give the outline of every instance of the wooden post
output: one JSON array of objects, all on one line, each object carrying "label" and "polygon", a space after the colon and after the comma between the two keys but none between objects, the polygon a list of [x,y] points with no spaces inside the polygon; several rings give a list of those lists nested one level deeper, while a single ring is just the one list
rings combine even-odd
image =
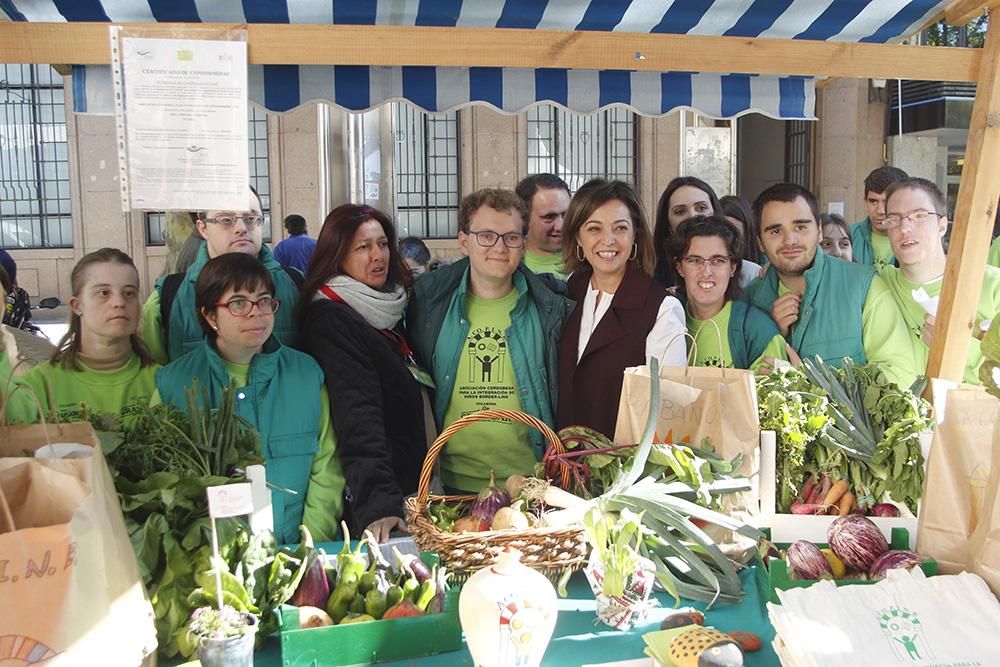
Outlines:
[{"label": "wooden post", "polygon": [[973,323],[981,289],[1000,189],[1000,60],[1000,25],[991,20],[988,28],[971,119],[963,169],[934,334],[926,375],[960,382],[964,374]]}]

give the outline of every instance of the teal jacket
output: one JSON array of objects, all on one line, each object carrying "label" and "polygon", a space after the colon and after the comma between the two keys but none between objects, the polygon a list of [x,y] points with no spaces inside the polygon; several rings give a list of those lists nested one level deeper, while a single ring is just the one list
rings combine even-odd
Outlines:
[{"label": "teal jacket", "polygon": [[[195,300],[195,284],[202,268],[209,259],[204,241],[198,250],[194,263],[188,268],[171,305],[169,320],[164,326],[170,326],[167,335],[167,357],[172,361],[197,348],[205,335],[199,323]],[[283,268],[274,258],[271,251],[263,245],[257,257],[271,274],[276,286],[276,297],[282,302],[275,316],[274,335],[285,345],[295,346],[297,342],[294,323],[294,313],[299,291],[298,287]],[[162,297],[162,279],[155,285]]]},{"label": "teal jacket", "polygon": [[[852,247],[852,256],[855,263],[866,265],[874,265],[875,256],[871,238],[872,240],[871,222],[869,217],[854,223],[850,227],[850,232]],[[891,264],[896,265],[895,258]]]},{"label": "teal jacket", "polygon": [[[555,427],[555,407],[558,402],[558,344],[564,325],[575,305],[572,301],[556,294],[521,263],[513,275],[514,287],[520,295],[511,316],[511,325],[507,332],[510,356],[521,395],[522,410]],[[423,275],[416,281],[406,314],[406,325],[417,361],[425,368],[430,368],[436,385],[434,412],[438,427],[443,428],[443,419],[454,389],[456,372],[469,327],[465,303],[469,285],[469,260],[464,258],[453,264]],[[533,443],[540,458],[544,451],[545,441],[541,433],[531,430]]]},{"label": "teal jacket", "polygon": [[742,301],[733,301],[728,330],[729,345],[734,367],[740,369],[748,369],[764,352],[775,336],[781,335],[778,327],[770,317],[759,309]]},{"label": "teal jacket", "polygon": [[[819,355],[828,363],[839,366],[844,358],[849,357],[859,365],[867,363],[862,336],[862,312],[875,272],[874,268],[828,256],[817,247],[813,265],[805,271],[806,290],[801,302],[798,321],[793,324],[789,343],[802,358]],[[764,277],[755,279],[745,290],[743,298],[768,314],[778,294],[779,279],[776,271],[770,269]]]},{"label": "teal jacket", "polygon": [[[276,490],[271,493],[275,536],[279,543],[297,543],[313,461],[319,449],[318,437],[321,416],[320,391],[325,377],[318,365],[309,355],[279,344],[272,335],[265,345],[264,352],[255,355],[250,365],[248,384],[237,391],[236,410],[238,415],[251,423],[260,433],[268,481],[296,492],[292,494]],[[163,403],[186,409],[185,389],[197,378],[199,390],[207,390],[213,406],[218,406],[222,389],[230,385],[229,374],[213,343],[207,340],[189,353],[161,368],[156,375],[156,386]]]}]

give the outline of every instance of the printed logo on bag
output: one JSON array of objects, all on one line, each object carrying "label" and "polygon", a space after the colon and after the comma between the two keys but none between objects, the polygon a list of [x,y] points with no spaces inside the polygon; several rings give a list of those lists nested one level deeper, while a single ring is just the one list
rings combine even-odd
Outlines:
[{"label": "printed logo on bag", "polygon": [[9,659],[11,664],[36,664],[43,663],[60,655],[60,653],[53,650],[40,641],[21,635],[5,635],[0,638],[0,664],[6,664]]},{"label": "printed logo on bag", "polygon": [[510,594],[498,602],[500,613],[498,620],[500,631],[497,650],[498,664],[518,667],[530,665],[541,656],[534,655],[540,647],[537,638],[544,633],[539,633],[554,610],[548,608],[543,599],[522,599],[514,594]]},{"label": "printed logo on bag", "polygon": [[905,608],[895,607],[890,607],[880,611],[879,622],[882,629],[899,661],[904,662],[924,661],[933,657],[933,653],[927,645],[919,618],[914,612]]}]

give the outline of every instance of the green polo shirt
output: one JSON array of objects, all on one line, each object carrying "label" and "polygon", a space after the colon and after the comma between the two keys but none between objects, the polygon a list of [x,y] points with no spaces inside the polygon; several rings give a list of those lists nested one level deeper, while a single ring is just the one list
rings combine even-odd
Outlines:
[{"label": "green polo shirt", "polygon": [[561,253],[551,254],[539,254],[526,250],[523,259],[524,265],[534,273],[538,274],[545,273],[551,273],[561,280],[566,280],[566,275],[563,271],[563,263]]}]

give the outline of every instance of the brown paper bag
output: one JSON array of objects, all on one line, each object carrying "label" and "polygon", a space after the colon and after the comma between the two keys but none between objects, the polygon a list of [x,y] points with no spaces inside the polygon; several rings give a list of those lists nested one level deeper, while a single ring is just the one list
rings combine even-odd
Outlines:
[{"label": "brown paper bag", "polygon": [[[995,594],[1000,596],[1000,465],[994,465],[991,470],[984,494],[984,502],[980,519],[970,540],[970,570],[983,578]],[[1000,425],[994,425],[992,448],[992,460],[1000,460]]]},{"label": "brown paper bag", "polygon": [[[752,371],[690,366],[686,367],[662,367],[659,374],[660,392],[659,416],[656,428],[656,442],[688,443],[700,447],[706,437],[719,455],[730,459],[739,454],[743,454],[743,462],[739,472],[754,481],[759,476],[759,419],[755,381]],[[625,368],[614,441],[618,444],[639,443],[648,417],[650,389],[650,370],[648,366]],[[727,504],[730,509],[757,513],[759,494],[756,489]]]},{"label": "brown paper bag", "polygon": [[[8,659],[48,660],[45,665],[137,665],[156,648],[153,613],[143,585],[110,474],[93,429],[86,422],[57,426],[32,425],[0,428],[0,532],[0,665]],[[36,450],[49,443],[78,443],[89,447],[83,458],[31,458]]]},{"label": "brown paper bag", "polygon": [[1000,402],[980,387],[943,382],[935,379],[932,383],[933,401],[937,423],[933,438],[918,519],[917,549],[920,554],[937,559],[941,573],[953,574],[967,569],[970,557],[970,539],[982,515],[985,491],[989,475],[994,426],[997,419]]}]

